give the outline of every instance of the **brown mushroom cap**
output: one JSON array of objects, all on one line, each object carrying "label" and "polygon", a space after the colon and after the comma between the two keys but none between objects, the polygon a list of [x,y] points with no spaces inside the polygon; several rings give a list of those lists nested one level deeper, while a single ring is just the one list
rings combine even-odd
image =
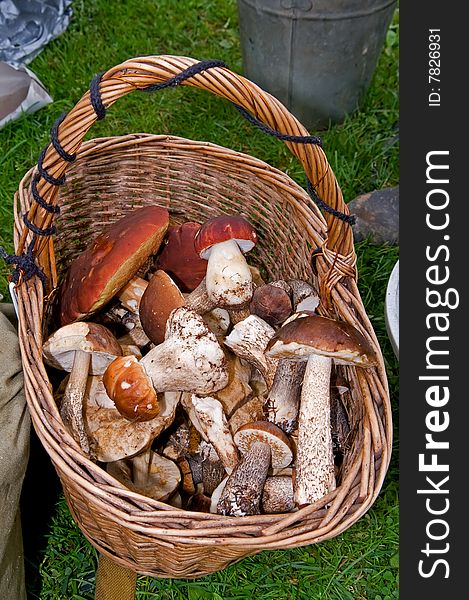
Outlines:
[{"label": "brown mushroom cap", "polygon": [[107,368],[103,377],[103,383],[107,393],[114,403],[120,414],[130,421],[147,421],[155,418],[160,412],[157,393],[154,388],[151,380],[135,355],[117,357]]},{"label": "brown mushroom cap", "polygon": [[311,315],[293,320],[282,326],[267,344],[266,355],[271,357],[286,358],[304,358],[313,353],[332,358],[338,364],[347,364],[351,363],[358,366],[369,367],[377,364],[377,354],[366,338],[354,327],[348,323],[316,315]]},{"label": "brown mushroom cap", "polygon": [[286,434],[278,427],[271,422],[263,421],[257,421],[243,425],[236,433],[233,438],[239,450],[242,455],[246,454],[251,446],[255,442],[260,442],[268,444],[271,449],[271,466],[274,468],[283,468],[289,465],[293,459],[291,444]]},{"label": "brown mushroom cap", "polygon": [[78,319],[82,319],[102,307],[134,276],[150,255],[157,251],[166,232],[169,222],[169,213],[165,208],[154,206],[146,206],[129,213],[108,227],[94,239],[88,247],[71,263],[66,277],[59,290],[60,314],[60,322],[64,325]]},{"label": "brown mushroom cap", "polygon": [[46,341],[43,346],[43,352],[46,362],[51,366],[68,372],[72,371],[76,351],[86,352],[92,356],[88,373],[94,375],[103,374],[109,363],[122,354],[121,346],[115,337],[107,328],[102,325],[90,322],[75,322],[62,327],[53,333]]},{"label": "brown mushroom cap", "polygon": [[168,274],[161,270],[157,270],[150,280],[141,298],[139,310],[140,321],[143,329],[150,340],[155,344],[159,344],[163,342],[165,338],[165,333],[166,323],[171,313],[174,309],[184,305],[185,301],[184,297],[178,287]]},{"label": "brown mushroom cap", "polygon": [[250,312],[257,315],[264,320],[271,326],[275,326],[285,321],[290,315],[293,309],[289,293],[285,290],[278,286],[270,284],[266,284],[254,290],[253,297],[250,306]]},{"label": "brown mushroom cap", "polygon": [[197,223],[193,222],[186,222],[179,226],[170,226],[165,239],[163,248],[157,258],[156,263],[157,268],[163,270],[168,273],[182,291],[187,292],[193,291],[200,283],[205,276],[207,268],[207,261],[201,258],[194,248],[194,239],[201,226]]},{"label": "brown mushroom cap", "polygon": [[236,241],[243,253],[247,252],[253,248],[257,241],[257,235],[255,230],[249,222],[244,218],[238,215],[220,215],[206,221],[201,227],[195,237],[194,243],[195,249],[201,258],[208,259],[210,252],[210,248],[214,245],[232,239]]}]

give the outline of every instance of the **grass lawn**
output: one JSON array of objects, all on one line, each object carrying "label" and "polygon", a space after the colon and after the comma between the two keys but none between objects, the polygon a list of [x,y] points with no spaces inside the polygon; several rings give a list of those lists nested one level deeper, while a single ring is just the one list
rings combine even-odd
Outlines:
[{"label": "grass lawn", "polygon": [[[139,1],[74,0],[72,20],[66,32],[43,50],[30,66],[54,98],[54,103],[0,129],[0,245],[12,252],[12,199],[22,175],[35,163],[42,147],[48,142],[50,128],[59,114],[70,109],[86,90],[93,75],[131,57],[149,54],[172,54],[224,60],[233,71],[242,72],[235,0]],[[384,319],[384,302],[387,280],[399,255],[399,247],[375,246],[367,241],[356,244],[360,291],[385,356],[394,412],[394,450],[390,467],[379,497],[369,511],[342,535],[321,544],[285,551],[269,551],[246,559],[221,572],[193,581],[139,577],[136,598],[239,600],[255,596],[259,600],[388,600],[398,598],[398,364],[387,337]],[[252,128],[230,104],[201,91],[184,88],[149,94],[131,94],[113,106],[105,120],[94,125],[89,138],[135,132],[166,133],[215,143],[254,155],[286,172],[303,186],[305,182],[301,168],[282,143]],[[397,129],[398,119],[398,16],[397,12],[372,83],[360,111],[341,124],[320,132],[326,154],[348,201],[364,192],[399,184]],[[73,522],[57,484],[57,478],[37,441],[33,440],[32,464],[45,470],[39,495],[29,482],[24,503],[29,597],[44,600],[93,599],[97,554]],[[0,292],[7,296],[8,267],[0,262]]]}]

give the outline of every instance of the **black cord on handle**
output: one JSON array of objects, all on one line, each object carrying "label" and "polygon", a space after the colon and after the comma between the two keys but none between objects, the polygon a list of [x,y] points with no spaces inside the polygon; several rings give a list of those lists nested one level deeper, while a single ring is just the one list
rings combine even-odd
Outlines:
[{"label": "black cord on handle", "polygon": [[[19,281],[21,276],[25,279],[29,279],[32,275],[38,275],[42,281],[46,280],[43,272],[36,264],[34,260],[34,246],[38,236],[53,236],[57,231],[55,226],[42,229],[33,224],[25,214],[22,221],[33,233],[33,238],[25,253],[19,256],[9,254],[0,246],[0,256],[9,264],[15,264],[16,268],[12,276],[13,281]],[[147,86],[141,91],[150,92],[157,91],[170,87],[174,87],[191,78],[207,70],[218,67],[228,67],[222,60],[207,60],[198,62],[183,70],[176,75],[160,83]],[[34,199],[43,209],[53,214],[60,214],[60,207],[46,201],[39,193],[37,185],[41,177],[52,186],[60,186],[65,183],[66,177],[55,178],[44,169],[43,162],[48,145],[41,152],[38,161],[37,172],[31,180],[31,192]],[[239,105],[234,104],[241,115],[249,122],[265,133],[280,140],[303,144],[313,144],[322,146],[321,138],[314,136],[298,136],[281,133],[265,124]],[[102,99],[100,87],[101,80],[104,73],[97,73],[90,83],[90,101],[98,120],[104,119],[106,115],[106,108]],[[307,192],[318,207],[339,219],[351,225],[355,223],[355,217],[338,211],[327,204],[319,197],[313,185],[308,178],[307,183]],[[51,129],[51,144],[59,156],[66,162],[73,162],[77,155],[68,153],[59,142],[59,128],[67,114],[64,113],[56,120]]]}]

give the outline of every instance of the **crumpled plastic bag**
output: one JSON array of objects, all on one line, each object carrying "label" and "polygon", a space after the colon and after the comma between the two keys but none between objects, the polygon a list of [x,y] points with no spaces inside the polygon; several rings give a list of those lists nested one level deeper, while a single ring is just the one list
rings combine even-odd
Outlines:
[{"label": "crumpled plastic bag", "polygon": [[72,13],[71,8],[72,0],[0,0],[0,127],[26,113],[32,113],[53,101],[36,75],[24,66],[33,60],[48,42],[58,36],[67,28]]},{"label": "crumpled plastic bag", "polygon": [[27,64],[33,60],[48,42],[61,34],[68,26],[72,13],[71,8],[72,0],[0,0],[0,60],[15,66]]},{"label": "crumpled plastic bag", "polygon": [[20,117],[23,113],[32,113],[53,101],[51,97],[34,73],[24,66],[16,68],[4,62],[0,62],[0,128],[9,122]]}]

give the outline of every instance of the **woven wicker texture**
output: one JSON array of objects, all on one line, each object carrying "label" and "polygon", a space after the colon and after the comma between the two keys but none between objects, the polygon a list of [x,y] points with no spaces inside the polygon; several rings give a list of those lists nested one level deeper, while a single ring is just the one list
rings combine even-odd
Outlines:
[{"label": "woven wicker texture", "polygon": [[[331,215],[322,215],[306,192],[286,175],[257,159],[216,145],[162,135],[138,134],[82,141],[96,118],[87,92],[60,125],[59,139],[67,153],[77,153],[77,160],[69,165],[49,146],[42,165],[55,179],[67,172],[67,183],[59,190],[41,178],[37,187],[44,198],[61,206],[57,236],[38,239],[38,261],[48,277],[45,291],[37,276],[19,285],[20,336],[27,398],[35,428],[58,473],[71,511],[82,532],[99,551],[124,567],[152,576],[195,578],[217,571],[242,558],[269,549],[299,547],[331,538],[346,530],[370,508],[379,493],[390,461],[392,426],[387,379],[378,343],[356,286],[355,257],[351,227]],[[48,308],[53,292],[69,264],[102,227],[136,207],[155,203],[169,208],[172,222],[200,221],[222,212],[244,214],[257,229],[259,242],[248,261],[259,267],[268,279],[297,277],[311,281],[320,293],[322,314],[350,322],[371,341],[381,360],[373,369],[339,368],[351,387],[346,399],[351,425],[350,447],[342,465],[337,488],[322,499],[294,513],[233,518],[182,510],[144,497],[122,487],[99,466],[87,459],[63,426],[54,399],[52,387],[41,357],[42,341],[54,325],[48,322]],[[185,82],[233,101],[276,130],[291,135],[308,135],[304,127],[275,99],[249,81],[219,66]],[[165,80],[196,62],[190,58],[158,56],[131,60],[104,73],[101,84],[102,97],[106,108],[132,90]],[[320,146],[286,143],[299,159],[321,198],[334,208],[348,214],[336,179]],[[15,250],[22,253],[31,236],[20,217],[25,212],[38,227],[50,226],[53,217],[33,202],[30,187],[35,167],[24,176],[16,196],[15,223]],[[311,253],[318,249],[312,272]]]}]

